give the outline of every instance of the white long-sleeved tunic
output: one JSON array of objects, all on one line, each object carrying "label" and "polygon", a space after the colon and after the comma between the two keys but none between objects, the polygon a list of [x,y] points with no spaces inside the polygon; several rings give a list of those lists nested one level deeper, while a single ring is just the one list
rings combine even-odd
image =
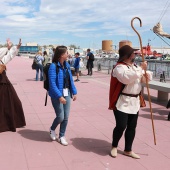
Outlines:
[{"label": "white long-sleeved tunic", "polygon": [[[122,92],[128,94],[133,94],[135,95],[140,93],[142,88],[141,81],[142,78],[144,73],[142,70],[142,68],[138,66],[136,67],[135,65],[129,66],[121,64],[119,65],[117,65],[116,68],[114,68],[112,76],[117,78],[121,83],[125,84],[125,86]],[[120,95],[116,104],[116,109],[125,113],[132,114],[137,114],[140,108],[140,105],[139,96],[137,97],[133,97],[122,95]],[[152,79],[152,72],[148,71],[147,72],[149,81],[150,80]]]},{"label": "white long-sleeved tunic", "polygon": [[0,48],[0,60],[5,64],[6,64],[10,61],[17,55],[18,51],[17,47],[15,46],[11,47],[11,48],[9,51],[8,48]]}]

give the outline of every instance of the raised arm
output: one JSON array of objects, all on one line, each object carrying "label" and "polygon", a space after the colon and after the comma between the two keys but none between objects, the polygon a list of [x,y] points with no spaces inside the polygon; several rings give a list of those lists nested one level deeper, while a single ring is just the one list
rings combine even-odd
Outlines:
[{"label": "raised arm", "polygon": [[12,45],[12,43],[11,43],[9,38],[5,41],[7,41],[7,47],[0,48],[0,60],[8,53],[8,49],[9,51]]},{"label": "raised arm", "polygon": [[18,51],[21,45],[21,39],[19,39],[19,42],[17,46],[12,46],[12,44],[10,40],[8,38],[7,40],[7,45],[9,50],[7,54],[3,56],[2,61],[5,65],[6,64],[14,58],[18,53]]}]

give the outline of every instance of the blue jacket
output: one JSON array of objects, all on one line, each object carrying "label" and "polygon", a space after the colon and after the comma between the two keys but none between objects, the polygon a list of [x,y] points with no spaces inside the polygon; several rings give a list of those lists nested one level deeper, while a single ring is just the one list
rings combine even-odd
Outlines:
[{"label": "blue jacket", "polygon": [[79,65],[80,61],[80,57],[77,57],[75,60],[74,64],[74,68],[80,68],[80,63]]},{"label": "blue jacket", "polygon": [[49,85],[49,90],[48,92],[50,97],[53,98],[57,99],[63,96],[64,77],[63,70],[64,72],[64,69],[68,69],[68,71],[70,78],[70,92],[71,96],[74,95],[78,94],[77,93],[76,87],[75,87],[72,75],[70,68],[70,66],[68,62],[64,62],[65,68],[63,69],[60,63],[59,62],[57,63],[58,71],[56,71],[56,66],[53,62],[50,66],[49,71],[48,69]]}]

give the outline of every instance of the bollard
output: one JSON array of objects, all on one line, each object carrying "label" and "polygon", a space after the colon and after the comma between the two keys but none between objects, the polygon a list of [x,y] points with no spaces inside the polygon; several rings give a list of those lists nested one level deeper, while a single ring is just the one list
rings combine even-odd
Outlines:
[{"label": "bollard", "polygon": [[101,71],[101,64],[98,64],[98,71]]}]

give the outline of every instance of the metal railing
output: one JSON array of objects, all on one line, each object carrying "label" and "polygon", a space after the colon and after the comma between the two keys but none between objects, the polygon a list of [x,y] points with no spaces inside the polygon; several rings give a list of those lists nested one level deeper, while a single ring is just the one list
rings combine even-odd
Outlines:
[{"label": "metal railing", "polygon": [[[170,61],[166,60],[161,60],[163,61],[152,59],[146,59],[146,60],[148,63],[148,70],[152,71],[155,78],[156,77],[160,77],[161,71],[161,69],[163,73],[164,72],[166,78],[170,78]],[[117,62],[118,58],[95,58],[94,62],[93,62],[95,69],[96,67],[98,71],[107,70],[107,72],[109,75],[113,67]],[[143,61],[139,58],[134,61],[138,64],[139,64]],[[88,61],[84,58],[82,58],[82,60],[85,66],[86,66],[87,62]]]}]

